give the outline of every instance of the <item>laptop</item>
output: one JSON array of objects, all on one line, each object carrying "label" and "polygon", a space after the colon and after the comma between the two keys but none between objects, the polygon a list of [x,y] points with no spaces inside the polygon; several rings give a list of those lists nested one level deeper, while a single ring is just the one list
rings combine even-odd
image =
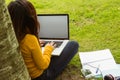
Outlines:
[{"label": "laptop", "polygon": [[[69,40],[69,15],[67,14],[39,14],[37,15],[38,19],[38,20],[40,24],[40,30],[39,37],[42,41],[43,40],[47,42],[45,43],[53,41],[54,42],[55,42],[57,46],[56,47],[52,53],[52,55],[57,56],[59,56],[68,42]],[[44,51],[44,46],[42,48]]]}]

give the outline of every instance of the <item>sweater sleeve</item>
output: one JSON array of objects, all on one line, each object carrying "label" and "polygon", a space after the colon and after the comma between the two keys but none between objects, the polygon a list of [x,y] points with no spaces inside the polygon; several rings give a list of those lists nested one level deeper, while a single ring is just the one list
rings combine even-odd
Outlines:
[{"label": "sweater sleeve", "polygon": [[29,40],[30,38],[29,43],[29,47],[31,51],[31,54],[33,58],[33,60],[38,68],[41,69],[45,69],[49,66],[52,50],[53,52],[53,47],[49,45],[46,46],[43,54],[42,51],[37,39],[34,35],[31,36],[29,36]]}]

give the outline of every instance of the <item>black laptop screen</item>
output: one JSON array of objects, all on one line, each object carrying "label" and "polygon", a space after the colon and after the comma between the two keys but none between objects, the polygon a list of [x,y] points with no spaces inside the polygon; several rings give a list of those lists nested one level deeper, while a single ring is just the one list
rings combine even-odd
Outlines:
[{"label": "black laptop screen", "polygon": [[68,14],[42,14],[38,15],[38,20],[40,24],[40,30],[39,37],[43,39],[69,39],[69,18]]}]

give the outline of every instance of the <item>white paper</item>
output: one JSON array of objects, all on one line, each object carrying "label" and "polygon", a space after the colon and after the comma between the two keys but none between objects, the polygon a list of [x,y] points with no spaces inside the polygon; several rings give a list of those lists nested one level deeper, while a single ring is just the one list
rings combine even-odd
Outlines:
[{"label": "white paper", "polygon": [[109,75],[110,74],[114,77],[119,77],[120,79],[120,64],[116,64],[117,66],[117,68],[108,70],[102,71],[103,78],[105,75]]},{"label": "white paper", "polygon": [[[109,49],[104,49],[106,50],[102,50],[87,52],[80,52],[79,54],[82,66],[83,69],[89,69],[94,75],[101,74],[103,70],[104,71],[107,70],[116,69],[117,68],[116,63]],[[98,72],[97,70],[98,68]]]}]

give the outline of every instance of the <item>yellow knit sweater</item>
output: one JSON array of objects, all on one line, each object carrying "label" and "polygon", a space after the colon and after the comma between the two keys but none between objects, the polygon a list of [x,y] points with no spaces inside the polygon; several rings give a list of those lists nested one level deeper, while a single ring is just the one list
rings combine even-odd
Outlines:
[{"label": "yellow knit sweater", "polygon": [[37,39],[34,35],[28,34],[27,34],[21,42],[20,44],[20,48],[22,53],[23,58],[27,67],[29,73],[32,79],[37,77],[41,75],[43,72],[49,65],[52,51],[53,51],[53,47],[49,45],[45,46],[44,52],[42,54],[42,51]]}]

